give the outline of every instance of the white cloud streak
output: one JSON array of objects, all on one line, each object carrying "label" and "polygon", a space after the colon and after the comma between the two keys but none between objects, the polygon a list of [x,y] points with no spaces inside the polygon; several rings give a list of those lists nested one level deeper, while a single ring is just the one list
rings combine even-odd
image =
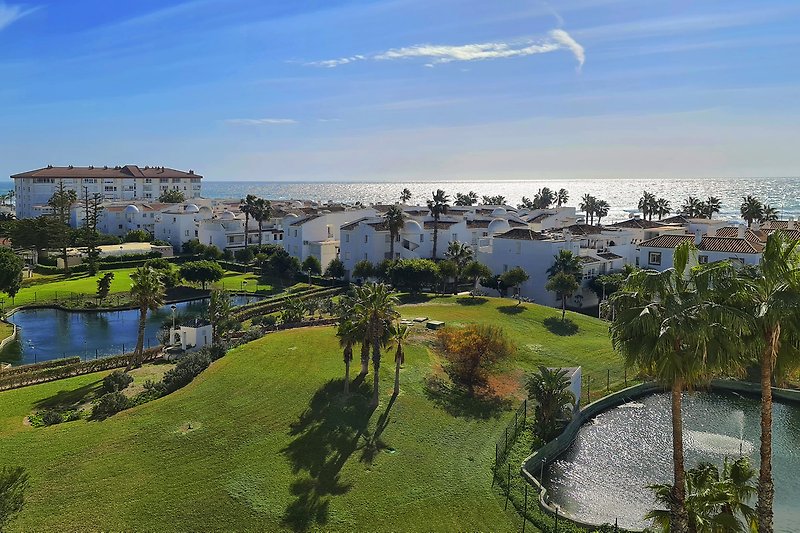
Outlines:
[{"label": "white cloud streak", "polygon": [[569,50],[578,62],[579,70],[585,62],[585,49],[563,29],[556,29],[551,31],[544,37],[535,40],[479,43],[460,45],[441,45],[423,44],[391,49],[370,56],[356,55],[329,60],[306,63],[305,65],[332,68],[358,61],[372,60],[383,61],[409,59],[423,59],[427,61],[426,66],[456,62],[489,60],[521,57],[563,50]]},{"label": "white cloud streak", "polygon": [[269,125],[285,125],[296,124],[298,120],[286,118],[238,118],[236,119],[230,119],[226,120],[226,123],[234,125],[260,126]]},{"label": "white cloud streak", "polygon": [[1,0],[0,1],[0,30],[2,30],[18,20],[36,11],[39,7],[25,9],[23,5],[18,5],[8,4]]}]

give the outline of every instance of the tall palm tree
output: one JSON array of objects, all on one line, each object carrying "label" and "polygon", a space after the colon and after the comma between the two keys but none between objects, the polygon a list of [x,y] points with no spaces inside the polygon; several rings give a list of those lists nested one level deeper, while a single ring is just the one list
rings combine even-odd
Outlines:
[{"label": "tall palm tree", "polygon": [[748,226],[752,225],[753,222],[761,219],[764,214],[764,206],[758,199],[750,195],[744,197],[740,207],[740,212],[743,219],[747,222]]},{"label": "tall palm tree", "polygon": [[248,239],[249,229],[249,220],[253,211],[255,202],[257,198],[256,195],[248,194],[245,199],[241,199],[239,208],[241,212],[245,214],[245,248],[247,248],[249,243]]},{"label": "tall palm tree", "polygon": [[622,356],[628,366],[637,366],[652,375],[671,390],[671,406],[673,465],[673,481],[670,497],[670,532],[685,533],[690,530],[686,504],[686,482],[685,477],[682,414],[682,391],[708,379],[710,372],[717,369],[730,369],[738,362],[733,359],[742,353],[739,343],[743,333],[749,333],[744,315],[718,303],[716,289],[722,294],[730,288],[726,281],[736,277],[729,270],[733,268],[729,263],[723,262],[694,270],[687,270],[690,253],[694,253],[691,243],[683,243],[675,249],[673,267],[662,272],[643,270],[632,273],[623,286],[610,300],[615,317],[610,328],[612,343]]},{"label": "tall palm tree", "polygon": [[643,218],[651,220],[657,205],[657,200],[655,196],[651,193],[644,191],[642,196],[639,200],[637,205],[638,209],[642,212]]},{"label": "tall palm tree", "polygon": [[379,373],[382,347],[386,344],[390,325],[399,315],[395,308],[398,303],[397,297],[393,294],[388,286],[384,284],[367,284],[362,287],[354,308],[354,314],[358,315],[367,324],[368,336],[372,346],[373,380],[373,392],[372,407],[378,406],[379,401]]},{"label": "tall palm tree", "polygon": [[763,211],[762,215],[759,219],[759,222],[763,223],[765,222],[778,220],[779,216],[779,211],[775,208],[768,204],[763,204]]},{"label": "tall palm tree", "polygon": [[412,198],[412,194],[410,190],[408,188],[404,188],[401,192],[400,197],[400,203],[404,204],[408,202]]},{"label": "tall palm tree", "polygon": [[137,342],[133,357],[126,370],[141,366],[143,355],[145,328],[148,310],[155,311],[164,304],[165,288],[161,272],[148,266],[143,266],[137,268],[130,276],[132,283],[130,294],[131,300],[139,310],[139,317]]},{"label": "tall palm tree", "polygon": [[597,199],[593,196],[587,193],[583,196],[579,205],[579,209],[585,213],[586,213],[587,217],[590,217],[590,224],[594,224],[594,216],[596,209],[596,205]]},{"label": "tall palm tree", "polygon": [[475,205],[478,201],[478,197],[477,193],[473,191],[469,191],[469,192],[465,194],[461,193],[456,193],[456,199],[453,205],[460,206],[470,206]]},{"label": "tall palm tree", "polygon": [[272,216],[273,211],[272,209],[271,202],[262,198],[257,198],[254,203],[251,215],[258,223],[258,237],[259,247],[261,247],[263,243],[263,222],[269,220]]},{"label": "tall palm tree", "polygon": [[576,281],[580,281],[582,277],[583,273],[580,257],[572,253],[572,251],[561,249],[558,254],[554,256],[554,261],[550,268],[547,269],[548,277],[552,277],[561,272],[574,277]]},{"label": "tall palm tree", "polygon": [[608,215],[610,209],[610,205],[607,201],[603,200],[596,200],[594,207],[594,213],[597,217],[597,222],[598,226],[601,225],[601,219]]},{"label": "tall palm tree", "polygon": [[556,194],[556,198],[555,199],[557,208],[559,208],[566,204],[569,199],[569,193],[565,188],[561,188]]},{"label": "tall palm tree", "polygon": [[474,253],[472,248],[467,244],[456,241],[452,241],[448,244],[448,248],[445,253],[445,257],[453,262],[456,267],[455,277],[457,282],[460,280],[464,269],[474,258]]},{"label": "tall palm tree", "polygon": [[394,248],[395,250],[395,242],[399,235],[405,224],[404,213],[398,206],[392,205],[387,212],[384,217],[385,222],[390,234],[390,259],[395,260]]},{"label": "tall palm tree", "polygon": [[410,328],[406,325],[398,322],[393,325],[390,331],[391,334],[391,338],[395,345],[395,367],[394,396],[398,396],[400,389],[400,370],[405,361],[405,357],[404,346],[410,334]]},{"label": "tall palm tree", "polygon": [[761,456],[758,490],[758,511],[759,531],[772,532],[772,506],[774,491],[771,466],[772,452],[772,387],[775,373],[779,376],[797,365],[800,359],[800,240],[791,240],[781,232],[774,232],[768,238],[759,266],[754,276],[743,271],[741,277],[744,282],[744,288],[741,294],[745,303],[745,310],[753,315],[758,339],[751,343],[751,350],[759,362],[762,399],[761,412]]},{"label": "tall palm tree", "polygon": [[688,196],[681,207],[680,214],[692,218],[698,217],[702,216],[702,206],[703,202],[696,197],[692,196]]},{"label": "tall palm tree", "polygon": [[670,214],[672,211],[669,199],[663,198],[658,198],[656,205],[656,211],[658,218],[658,220],[662,220],[663,217]]},{"label": "tall palm tree", "polygon": [[432,257],[435,261],[437,253],[438,233],[438,227],[441,216],[447,214],[449,207],[449,196],[442,189],[438,189],[432,194],[432,198],[427,200],[427,205],[434,220],[433,243]]},{"label": "tall palm tree", "polygon": [[709,219],[713,218],[713,214],[721,212],[721,201],[718,197],[710,196],[703,204],[703,216]]}]

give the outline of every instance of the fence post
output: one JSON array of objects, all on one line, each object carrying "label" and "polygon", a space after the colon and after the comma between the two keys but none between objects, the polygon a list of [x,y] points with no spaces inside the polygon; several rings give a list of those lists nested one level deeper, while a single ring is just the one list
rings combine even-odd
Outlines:
[{"label": "fence post", "polygon": [[523,518],[523,522],[522,533],[525,533],[526,524],[527,520],[527,516],[528,494],[528,484],[526,481],[524,488],[524,497]]},{"label": "fence post", "polygon": [[505,456],[507,452],[508,442],[508,429],[506,425],[505,432],[505,436],[504,453],[503,455]]},{"label": "fence post", "polygon": [[122,347],[122,354],[126,353],[125,352],[125,346],[123,342]]},{"label": "fence post", "polygon": [[557,533],[558,531],[558,523],[559,513],[559,509],[556,505],[555,514],[555,527],[554,532]]},{"label": "fence post", "polygon": [[510,497],[511,483],[511,465],[512,464],[508,463],[508,474],[506,492],[506,496],[505,509],[507,509],[508,502]]},{"label": "fence post", "polygon": [[518,409],[515,413],[514,435],[516,438],[516,436],[518,432]]},{"label": "fence post", "polygon": [[524,407],[523,410],[523,428],[526,424],[527,412],[527,397],[523,402]]}]

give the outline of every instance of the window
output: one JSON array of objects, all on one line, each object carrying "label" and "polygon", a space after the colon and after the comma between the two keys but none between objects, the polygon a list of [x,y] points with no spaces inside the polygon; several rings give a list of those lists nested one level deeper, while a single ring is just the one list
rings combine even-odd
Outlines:
[{"label": "window", "polygon": [[347,251],[345,253],[345,260],[350,260],[350,253],[351,252]]},{"label": "window", "polygon": [[350,235],[351,234],[347,233],[345,235],[345,242],[348,243],[350,242]]},{"label": "window", "polygon": [[364,243],[368,243],[369,236],[367,235],[365,235],[364,238]]},{"label": "window", "polygon": [[451,240],[454,241],[458,241],[458,234],[456,233],[452,233],[451,236]]},{"label": "window", "polygon": [[709,261],[708,255],[699,255],[698,260],[699,260],[699,264],[707,264]]},{"label": "window", "polygon": [[294,236],[295,238],[298,237],[298,231],[296,228],[294,231]]},{"label": "window", "polygon": [[424,242],[424,234],[420,234],[420,243]]},{"label": "window", "polygon": [[661,252],[650,252],[648,256],[648,263],[649,265],[653,265],[660,266],[661,264]]},{"label": "window", "polygon": [[145,183],[149,183],[148,184],[152,183],[152,179],[150,178],[146,178],[145,181]]},{"label": "window", "polygon": [[187,230],[189,229],[185,230],[185,236],[187,236],[188,238],[189,234],[189,230]]}]

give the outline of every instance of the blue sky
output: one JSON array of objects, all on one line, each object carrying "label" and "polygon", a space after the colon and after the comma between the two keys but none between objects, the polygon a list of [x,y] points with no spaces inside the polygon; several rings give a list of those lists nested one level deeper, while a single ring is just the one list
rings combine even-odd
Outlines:
[{"label": "blue sky", "polygon": [[0,173],[5,175],[46,165],[151,164],[195,169],[213,180],[318,180],[487,179],[800,175],[800,1],[595,0],[534,1],[368,0],[210,0],[111,2],[106,0],[0,1]]}]

